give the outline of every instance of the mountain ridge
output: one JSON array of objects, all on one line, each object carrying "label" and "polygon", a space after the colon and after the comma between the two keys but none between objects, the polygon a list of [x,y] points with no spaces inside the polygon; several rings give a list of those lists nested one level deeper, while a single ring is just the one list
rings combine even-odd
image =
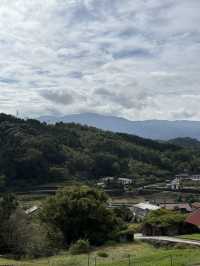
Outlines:
[{"label": "mountain ridge", "polygon": [[104,115],[93,113],[83,113],[81,114],[76,114],[60,116],[42,116],[38,118],[41,122],[45,122],[50,124],[54,124],[58,122],[71,123],[76,123],[84,125],[92,126],[100,129],[115,132],[126,133],[139,136],[144,138],[148,138],[156,140],[169,140],[177,138],[184,138],[188,137],[193,138],[200,140],[200,121],[180,120],[176,120],[172,121],[168,120],[156,120],[158,119],[132,121],[125,118],[112,116]]}]

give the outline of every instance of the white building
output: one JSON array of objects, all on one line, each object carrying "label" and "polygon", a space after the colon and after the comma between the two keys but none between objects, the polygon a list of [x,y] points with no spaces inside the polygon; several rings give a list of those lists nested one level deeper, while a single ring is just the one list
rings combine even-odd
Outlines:
[{"label": "white building", "polygon": [[173,180],[172,181],[170,185],[171,185],[171,189],[174,190],[179,190],[180,189],[180,185],[181,179],[177,178],[176,178]]},{"label": "white building", "polygon": [[191,180],[194,181],[200,181],[200,174],[195,174],[197,175],[191,175]]},{"label": "white building", "polygon": [[143,220],[145,217],[150,211],[154,211],[160,209],[160,207],[156,205],[151,204],[148,202],[144,202],[146,203],[141,203],[134,205],[131,209],[133,212],[134,217],[135,217],[140,220]]},{"label": "white building", "polygon": [[124,185],[129,185],[133,183],[133,180],[128,178],[118,178],[119,183],[123,184]]},{"label": "white building", "polygon": [[190,179],[190,178],[189,174],[185,173],[181,173],[183,174],[178,174],[174,177],[181,180],[186,179]]},{"label": "white building", "polygon": [[126,178],[114,177],[104,177],[106,178],[102,178],[101,181],[101,182],[106,183],[110,183],[114,182],[124,185],[129,185],[133,183],[133,179]]}]

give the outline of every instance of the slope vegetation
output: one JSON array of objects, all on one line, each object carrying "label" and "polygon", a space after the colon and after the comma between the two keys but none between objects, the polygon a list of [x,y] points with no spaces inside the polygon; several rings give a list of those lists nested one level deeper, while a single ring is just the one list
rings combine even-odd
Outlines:
[{"label": "slope vegetation", "polygon": [[200,152],[182,148],[170,143],[161,143],[131,135],[119,133],[113,133],[82,125],[70,123],[71,124],[58,123],[54,125],[48,125],[32,119],[26,120],[18,119],[12,116],[0,114],[0,185],[1,189],[10,188],[26,187],[30,185],[63,180],[70,180],[74,178],[92,181],[104,176],[118,176],[134,178],[136,185],[145,184],[164,180],[177,172],[183,171],[187,169],[192,172],[197,172],[200,160]]}]

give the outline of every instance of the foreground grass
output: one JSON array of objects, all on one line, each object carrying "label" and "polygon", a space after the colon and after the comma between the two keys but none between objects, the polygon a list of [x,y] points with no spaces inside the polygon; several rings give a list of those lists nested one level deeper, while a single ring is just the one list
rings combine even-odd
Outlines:
[{"label": "foreground grass", "polygon": [[[148,244],[144,243],[136,242],[138,243],[116,245],[109,247],[104,247],[94,251],[90,254],[89,259],[90,264],[88,264],[88,255],[79,255],[73,256],[66,252],[59,255],[48,258],[39,259],[35,260],[26,260],[16,261],[3,258],[0,258],[0,265],[38,266],[89,266],[87,265],[94,266],[96,261],[96,265],[103,266],[167,266],[181,266],[200,265],[200,249],[192,247],[191,246],[186,248],[184,247],[156,248]],[[107,258],[102,258],[98,257],[98,251],[105,252],[110,256]]]},{"label": "foreground grass", "polygon": [[192,234],[182,235],[179,237],[183,239],[194,240],[199,240],[200,242],[200,233],[196,233]]}]

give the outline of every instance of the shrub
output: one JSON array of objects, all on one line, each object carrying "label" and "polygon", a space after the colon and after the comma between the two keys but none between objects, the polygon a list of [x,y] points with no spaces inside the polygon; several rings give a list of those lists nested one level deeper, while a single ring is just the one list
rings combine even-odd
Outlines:
[{"label": "shrub", "polygon": [[128,229],[132,231],[134,233],[140,233],[142,229],[142,225],[138,223],[139,224],[134,223],[133,224],[129,224]]},{"label": "shrub", "polygon": [[106,258],[110,256],[105,252],[101,251],[97,253],[98,256],[104,258]]},{"label": "shrub", "polygon": [[70,252],[73,256],[74,255],[80,254],[87,253],[90,251],[90,244],[88,240],[85,240],[81,239],[79,240],[70,246]]},{"label": "shrub", "polygon": [[105,245],[108,246],[113,246],[117,244],[118,242],[114,240],[109,240],[105,242]]},{"label": "shrub", "polygon": [[120,242],[130,242],[134,241],[134,230],[132,229],[127,228],[127,229],[117,232],[116,237]]}]

